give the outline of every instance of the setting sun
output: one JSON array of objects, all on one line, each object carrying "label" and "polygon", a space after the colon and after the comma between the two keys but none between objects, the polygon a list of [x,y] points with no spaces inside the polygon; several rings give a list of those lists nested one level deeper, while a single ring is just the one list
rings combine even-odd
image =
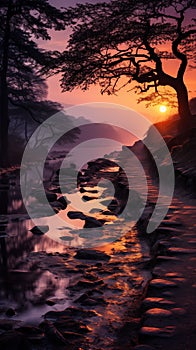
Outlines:
[{"label": "setting sun", "polygon": [[161,113],[165,113],[167,111],[167,107],[165,105],[161,105],[159,108],[159,110]]}]

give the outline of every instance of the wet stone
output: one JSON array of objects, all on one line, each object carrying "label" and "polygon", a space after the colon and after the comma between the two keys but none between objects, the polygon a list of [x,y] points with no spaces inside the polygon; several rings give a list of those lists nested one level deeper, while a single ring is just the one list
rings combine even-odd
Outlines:
[{"label": "wet stone", "polygon": [[164,288],[169,288],[167,287],[172,288],[177,287],[177,284],[174,282],[169,280],[163,279],[159,278],[161,279],[156,278],[158,279],[151,280],[150,285],[150,287],[161,289]]},{"label": "wet stone", "polygon": [[165,275],[165,277],[174,278],[180,278],[184,276],[180,273],[178,272],[177,272],[167,272]]},{"label": "wet stone", "polygon": [[139,345],[135,346],[133,350],[155,350],[155,348],[148,345],[144,345],[146,344],[142,345]]},{"label": "wet stone", "polygon": [[145,312],[145,316],[148,317],[149,317],[149,316],[154,318],[154,317],[158,318],[157,317],[161,318],[165,317],[169,317],[172,316],[172,312],[168,310],[160,308],[152,308]]},{"label": "wet stone", "polygon": [[26,338],[31,342],[36,343],[40,341],[44,338],[44,334],[42,330],[39,328],[34,326],[28,325],[24,325],[26,326],[22,326],[18,328],[17,327],[17,332],[18,331],[25,335]]},{"label": "wet stone", "polygon": [[144,300],[142,306],[145,308],[155,308],[161,306],[167,307],[171,307],[176,304],[175,303],[175,302],[162,298],[156,297],[150,297],[145,299]]},{"label": "wet stone", "polygon": [[50,306],[52,306],[56,304],[56,302],[52,300],[46,300],[46,304]]},{"label": "wet stone", "polygon": [[94,250],[86,249],[80,249],[82,250],[78,250],[75,256],[76,259],[93,260],[102,260],[106,261],[110,260],[110,256],[103,252],[98,251]]},{"label": "wet stone", "polygon": [[171,310],[174,315],[185,315],[186,314],[186,310],[183,308],[172,308]]},{"label": "wet stone", "polygon": [[35,226],[30,230],[34,235],[38,235],[39,236],[45,234],[47,231],[48,233],[49,228],[50,227],[46,225],[44,226],[38,226],[40,227]]},{"label": "wet stone", "polygon": [[166,296],[167,297],[173,297],[174,295],[175,294],[169,291],[165,291],[161,293],[163,294],[162,295]]},{"label": "wet stone", "polygon": [[[11,330],[12,331],[8,331],[2,334],[1,333],[0,342],[0,349],[9,350],[23,350],[21,349],[27,350],[31,350],[32,348],[30,344],[27,340],[24,335],[19,332]],[[14,343],[14,347],[13,345]]]},{"label": "wet stone", "polygon": [[10,317],[14,316],[16,313],[14,309],[13,308],[9,308],[9,310],[8,308],[5,314]]},{"label": "wet stone", "polygon": [[179,262],[180,260],[179,258],[171,256],[160,255],[159,254],[156,258],[157,263],[166,262],[164,261],[169,262],[167,261],[175,262]]},{"label": "wet stone", "polygon": [[168,338],[172,337],[175,333],[175,327],[173,326],[169,326],[161,328],[157,327],[150,327],[146,326],[141,328],[140,333],[141,336],[152,337],[159,337]]},{"label": "wet stone", "polygon": [[12,329],[19,324],[20,324],[21,321],[9,319],[4,319],[0,320],[0,329],[3,330],[7,331]]},{"label": "wet stone", "polygon": [[182,248],[174,247],[170,247],[169,249],[168,247],[168,252],[172,254],[195,254],[196,252],[196,250],[194,249]]}]

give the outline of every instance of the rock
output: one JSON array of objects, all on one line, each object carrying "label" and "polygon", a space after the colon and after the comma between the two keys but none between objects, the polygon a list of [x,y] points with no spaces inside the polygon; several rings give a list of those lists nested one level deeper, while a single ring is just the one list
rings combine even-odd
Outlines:
[{"label": "rock", "polygon": [[52,300],[46,300],[46,304],[50,306],[52,306],[56,304],[56,302]]},{"label": "rock", "polygon": [[8,331],[2,334],[1,333],[0,342],[0,348],[4,350],[31,350],[32,348],[30,344],[26,339],[24,335],[19,332],[15,331]]},{"label": "rock", "polygon": [[77,219],[84,220],[85,222],[84,228],[88,228],[101,227],[105,221],[106,220],[97,220],[96,218],[89,216],[86,215],[81,212],[73,211],[69,211],[67,214],[67,216],[71,219]]},{"label": "rock", "polygon": [[162,298],[156,297],[149,297],[145,299],[144,300],[142,304],[143,307],[146,308],[154,308],[162,306],[167,307],[171,307],[176,304],[175,303],[175,302]]},{"label": "rock", "polygon": [[178,272],[177,272],[167,272],[165,275],[165,277],[174,278],[180,278],[184,276],[180,273]]},{"label": "rock", "polygon": [[164,288],[169,288],[167,287],[172,288],[177,287],[177,284],[175,282],[164,279],[156,278],[158,279],[155,279],[151,280],[149,286],[150,284],[150,287],[161,289]]},{"label": "rock", "polygon": [[81,249],[79,250],[78,250],[75,256],[76,259],[93,260],[101,260],[108,261],[110,260],[110,256],[103,252],[97,251],[98,250],[85,249]]},{"label": "rock", "polygon": [[[83,187],[80,188],[80,193],[84,193],[88,192],[90,191],[88,191]],[[91,193],[91,191],[89,192]]]},{"label": "rock", "polygon": [[154,337],[165,337],[163,338],[172,337],[175,333],[175,327],[173,326],[168,326],[163,328],[155,327],[149,327],[145,326],[147,327],[142,327],[140,331],[141,336]]},{"label": "rock", "polygon": [[168,248],[168,253],[175,254],[195,254],[196,252],[196,250],[194,249],[183,248],[175,247],[172,247]]},{"label": "rock", "polygon": [[5,331],[12,330],[14,328],[15,328],[16,325],[20,324],[21,321],[10,319],[1,319],[0,322],[0,329],[3,330],[7,330]]},{"label": "rock", "polygon": [[84,195],[83,197],[82,195],[82,200],[87,201],[89,201],[97,199],[97,197],[92,197],[94,196],[90,197],[86,195]]},{"label": "rock", "polygon": [[63,336],[60,331],[58,331],[56,327],[53,324],[53,323],[47,320],[45,320],[41,325],[49,339],[53,342],[58,344],[69,345],[69,344]]},{"label": "rock", "polygon": [[15,315],[16,313],[14,309],[13,308],[9,308],[8,310],[7,308],[6,315],[11,317]]},{"label": "rock", "polygon": [[174,314],[175,315],[185,315],[186,314],[186,310],[182,308],[172,308],[171,310]]},{"label": "rock", "polygon": [[175,234],[180,234],[182,231],[180,229],[171,227],[160,226],[156,229],[156,233],[164,234],[167,235],[171,235],[173,236]]},{"label": "rock", "polygon": [[62,311],[51,311],[47,312],[44,316],[45,319],[52,320],[56,321],[57,320],[62,317],[68,317],[68,316],[73,318],[76,317],[93,317],[98,315],[95,311],[91,310],[87,310],[82,308],[76,307],[70,307]]},{"label": "rock", "polygon": [[46,196],[48,201],[51,202],[53,202],[57,200],[57,195],[54,193],[50,192],[46,192]]},{"label": "rock", "polygon": [[179,221],[164,220],[161,222],[161,225],[169,227],[173,227],[171,228],[175,227],[179,227],[184,225]]},{"label": "rock", "polygon": [[34,226],[30,231],[35,235],[36,235],[40,236],[46,233],[47,231],[48,233],[49,228],[50,227],[46,225],[44,226],[38,226],[40,227]]},{"label": "rock", "polygon": [[171,256],[158,255],[156,258],[157,263],[160,263],[166,261],[166,262],[168,261],[175,262],[179,262],[180,260],[179,258]]},{"label": "rock", "polygon": [[54,209],[58,210],[62,210],[66,209],[66,206],[59,201],[58,200],[56,201],[50,203],[50,204],[53,208]]},{"label": "rock", "polygon": [[67,207],[67,201],[64,196],[62,196],[58,198],[57,202],[61,203],[63,206],[65,210]]},{"label": "rock", "polygon": [[161,293],[163,294],[162,295],[166,296],[167,297],[173,297],[174,295],[175,294],[169,291],[165,291]]},{"label": "rock", "polygon": [[75,238],[72,236],[62,236],[59,238],[63,241],[71,241]]},{"label": "rock", "polygon": [[81,290],[81,288],[93,288],[97,286],[103,285],[104,284],[103,280],[99,280],[92,282],[93,281],[81,280],[78,282],[73,286],[68,287],[68,288],[76,290]]},{"label": "rock", "polygon": [[43,332],[40,328],[34,326],[28,325],[24,325],[26,326],[22,326],[18,328],[17,327],[17,332],[18,331],[25,335],[26,338],[31,342],[36,343],[42,341],[44,337],[44,333]]},{"label": "rock", "polygon": [[84,220],[86,219],[86,215],[85,215],[81,212],[73,211],[69,211],[67,214],[68,218],[73,219],[77,219]]},{"label": "rock", "polygon": [[172,312],[168,310],[160,308],[154,308],[150,309],[145,312],[145,316],[148,317],[149,317],[149,316],[154,318],[154,317],[158,318],[157,317],[161,318],[165,317],[169,317],[172,316]]},{"label": "rock", "polygon": [[97,220],[96,218],[90,217],[86,217],[85,222],[84,228],[90,228],[99,227],[103,226],[103,224],[107,221],[105,220]]},{"label": "rock", "polygon": [[90,332],[91,331],[90,327],[86,325],[81,321],[77,320],[73,320],[71,316],[66,316],[68,317],[64,317],[57,320],[54,325],[62,332],[67,331],[75,332],[77,333],[86,334]]},{"label": "rock", "polygon": [[65,331],[64,330],[63,335],[65,338],[65,339],[76,340],[74,339],[79,338],[83,337],[83,334],[70,331]]},{"label": "rock", "polygon": [[155,350],[155,348],[148,345],[142,344],[144,345],[138,345],[133,348],[133,350]]}]

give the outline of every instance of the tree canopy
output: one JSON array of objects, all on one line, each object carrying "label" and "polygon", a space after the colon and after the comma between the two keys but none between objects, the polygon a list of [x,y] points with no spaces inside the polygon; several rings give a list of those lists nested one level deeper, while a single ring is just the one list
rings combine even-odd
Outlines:
[{"label": "tree canopy", "polygon": [[39,73],[40,68],[47,65],[47,63],[50,58],[50,52],[45,51],[38,46],[37,39],[50,40],[49,29],[62,30],[64,27],[64,17],[62,12],[49,4],[47,0],[34,1],[30,0],[23,1],[19,0],[12,0],[6,1],[2,0],[0,4],[0,15],[1,19],[0,30],[0,66],[1,76],[6,74],[9,100],[23,102],[24,101],[40,99],[47,96],[46,85]]},{"label": "tree canopy", "polygon": [[[58,73],[63,73],[61,84],[63,91],[71,91],[78,86],[85,91],[91,84],[99,84],[101,88],[101,93],[115,94],[121,89],[126,87],[129,91],[134,85],[136,90],[142,93],[152,91],[151,99],[160,95],[160,86],[170,86],[177,94],[180,116],[185,119],[190,117],[190,112],[188,104],[188,93],[184,81],[184,75],[189,61],[192,65],[196,54],[194,40],[196,32],[195,22],[193,18],[196,7],[195,0],[111,0],[107,2],[92,4],[81,4],[65,9],[66,25],[71,27],[72,31],[65,51],[61,55],[57,54],[56,59],[51,63]],[[179,60],[179,66],[176,76],[169,75],[164,68],[164,60]]]},{"label": "tree canopy", "polygon": [[40,101],[46,97],[47,89],[43,76],[40,72],[41,68],[46,67],[51,58],[51,52],[41,49],[38,45],[38,39],[46,40],[50,40],[50,30],[64,30],[64,13],[50,4],[48,0],[1,0],[0,5],[0,73],[0,163],[3,164],[7,162],[8,135],[9,122],[8,103],[21,104],[29,105],[29,102]]}]

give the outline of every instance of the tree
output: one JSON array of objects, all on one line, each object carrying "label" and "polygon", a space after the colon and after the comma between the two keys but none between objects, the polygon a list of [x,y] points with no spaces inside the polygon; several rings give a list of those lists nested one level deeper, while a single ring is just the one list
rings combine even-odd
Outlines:
[{"label": "tree", "polygon": [[46,94],[46,85],[43,78],[39,73],[40,69],[46,66],[51,57],[51,53],[39,48],[37,44],[37,39],[50,40],[49,30],[64,30],[64,15],[62,11],[49,4],[48,0],[1,0],[0,7],[0,15],[1,19],[0,30],[0,51],[1,55],[0,64],[0,166],[5,166],[7,162],[8,134],[9,123],[8,102],[15,103],[13,104],[28,102],[34,100],[41,100]]},{"label": "tree", "polygon": [[[56,55],[56,63],[52,63],[53,68],[56,64],[56,73],[63,73],[61,84],[63,91],[71,91],[78,86],[85,91],[91,84],[100,84],[102,93],[115,94],[121,89],[135,82],[134,88],[141,93],[153,91],[150,100],[161,94],[160,87],[170,86],[177,96],[179,115],[184,125],[190,122],[191,116],[188,100],[188,93],[184,80],[184,76],[188,63],[193,61],[195,56],[194,38],[196,33],[195,23],[193,19],[193,11],[196,7],[195,0],[112,0],[108,2],[93,4],[79,4],[75,7],[70,7],[65,11],[66,19],[66,24],[73,29],[66,48],[62,55]],[[167,73],[163,65],[165,60],[175,60],[179,60],[179,67],[176,76]]]}]

